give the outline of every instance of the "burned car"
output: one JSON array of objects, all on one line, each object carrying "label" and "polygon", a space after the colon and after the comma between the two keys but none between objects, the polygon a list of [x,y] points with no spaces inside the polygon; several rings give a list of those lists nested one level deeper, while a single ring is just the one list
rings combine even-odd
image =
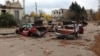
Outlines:
[{"label": "burned car", "polygon": [[47,31],[47,27],[45,27],[43,26],[41,21],[36,21],[34,24],[30,23],[26,23],[28,24],[23,25],[16,30],[16,33],[19,34],[23,35],[24,36],[37,36],[41,37],[44,36]]},{"label": "burned car", "polygon": [[63,28],[57,29],[56,34],[57,38],[60,39],[68,39],[66,38],[76,39],[78,35],[79,34],[83,34],[84,33],[84,29],[82,25],[83,24],[77,24],[77,23],[73,21],[74,22],[66,22],[63,26]]}]

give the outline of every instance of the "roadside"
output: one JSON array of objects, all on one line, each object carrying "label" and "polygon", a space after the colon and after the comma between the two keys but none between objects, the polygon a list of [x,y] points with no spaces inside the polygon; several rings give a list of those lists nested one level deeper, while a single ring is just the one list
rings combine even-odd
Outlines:
[{"label": "roadside", "polygon": [[97,56],[100,56],[100,33],[99,33],[93,37],[95,37],[95,41],[94,45],[90,48],[91,51],[92,49],[93,53],[94,51]]}]

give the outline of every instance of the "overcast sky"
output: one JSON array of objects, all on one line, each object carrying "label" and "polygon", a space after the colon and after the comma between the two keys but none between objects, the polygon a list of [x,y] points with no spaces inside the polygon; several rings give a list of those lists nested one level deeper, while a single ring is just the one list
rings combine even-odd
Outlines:
[{"label": "overcast sky", "polygon": [[[37,2],[37,4],[38,8],[37,6],[38,10],[41,10],[50,14],[51,14],[51,11],[55,9],[63,8],[66,9],[64,8],[68,9],[72,2],[72,1],[76,1],[79,5],[83,6],[87,9],[92,9],[96,11],[98,7],[98,0],[25,0],[26,2],[26,13],[28,14],[33,11],[35,11],[35,2]],[[5,4],[5,1],[7,0],[0,0],[0,4]],[[24,0],[20,0],[20,1],[22,5],[22,1]],[[11,0],[11,1],[12,1],[13,0]],[[17,0],[15,0],[15,1],[16,1]]]}]

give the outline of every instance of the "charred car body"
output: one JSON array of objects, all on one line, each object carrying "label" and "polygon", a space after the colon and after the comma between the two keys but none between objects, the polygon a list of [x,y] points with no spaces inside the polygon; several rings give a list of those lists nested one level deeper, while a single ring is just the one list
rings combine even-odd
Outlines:
[{"label": "charred car body", "polygon": [[47,27],[43,26],[43,24],[41,20],[37,20],[39,21],[35,21],[33,25],[32,23],[28,23],[24,25],[23,25],[16,30],[16,33],[19,34],[23,35],[24,36],[40,36],[40,37],[44,35],[45,35],[45,34],[47,31]]},{"label": "charred car body", "polygon": [[78,23],[78,24],[74,21],[66,21],[68,22],[63,22],[63,28],[57,29],[56,34],[57,38],[60,39],[66,39],[64,38],[68,39],[66,38],[76,39],[78,35],[79,34],[83,34],[84,33],[84,29],[82,24]]}]

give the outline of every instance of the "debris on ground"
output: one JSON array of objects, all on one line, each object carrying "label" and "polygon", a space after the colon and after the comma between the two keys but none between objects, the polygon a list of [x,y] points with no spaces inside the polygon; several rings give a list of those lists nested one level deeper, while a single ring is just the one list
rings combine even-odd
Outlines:
[{"label": "debris on ground", "polygon": [[94,44],[90,49],[91,51],[92,49],[93,53],[94,51],[97,56],[100,56],[100,33],[94,36],[95,38],[95,43]]},{"label": "debris on ground", "polygon": [[58,42],[65,45],[70,44],[72,43],[65,40],[61,40],[61,41]]},{"label": "debris on ground", "polygon": [[49,37],[55,36],[53,34],[49,34]]},{"label": "debris on ground", "polygon": [[26,41],[25,39],[26,38],[20,35],[19,36],[18,38],[21,40]]},{"label": "debris on ground", "polygon": [[56,38],[48,38],[50,39],[46,39],[45,42],[51,41],[52,40],[56,40]]},{"label": "debris on ground", "polygon": [[46,49],[45,48],[44,53],[46,56],[50,56],[53,51],[49,50],[50,49]]},{"label": "debris on ground", "polygon": [[31,44],[34,45],[36,44]]},{"label": "debris on ground", "polygon": [[14,47],[14,45],[10,45],[10,47]]},{"label": "debris on ground", "polygon": [[29,50],[32,51],[34,50]]},{"label": "debris on ground", "polygon": [[17,38],[17,37],[16,33],[15,35],[10,35],[0,36],[0,39],[4,39],[13,38]]},{"label": "debris on ground", "polygon": [[80,54],[76,56],[82,56]]},{"label": "debris on ground", "polygon": [[66,46],[62,44],[58,44],[57,46],[61,46],[65,47]]},{"label": "debris on ground", "polygon": [[44,41],[40,43],[42,44],[46,42],[53,41],[51,40],[56,40],[56,38],[50,38],[48,39],[47,39]]},{"label": "debris on ground", "polygon": [[72,45],[84,46],[85,46],[87,45],[83,42],[72,42]]},{"label": "debris on ground", "polygon": [[92,40],[88,39],[84,39],[86,42],[90,42]]},{"label": "debris on ground", "polygon": [[85,46],[87,45],[83,42],[74,42],[63,40],[59,41],[60,44],[57,46],[61,46],[72,45],[77,45],[81,46]]},{"label": "debris on ground", "polygon": [[52,39],[53,38],[48,38],[50,39],[45,40],[45,42],[51,41]]},{"label": "debris on ground", "polygon": [[48,47],[43,47],[40,49],[43,49],[43,52],[45,56],[50,56],[51,55],[53,51],[47,48]]}]

